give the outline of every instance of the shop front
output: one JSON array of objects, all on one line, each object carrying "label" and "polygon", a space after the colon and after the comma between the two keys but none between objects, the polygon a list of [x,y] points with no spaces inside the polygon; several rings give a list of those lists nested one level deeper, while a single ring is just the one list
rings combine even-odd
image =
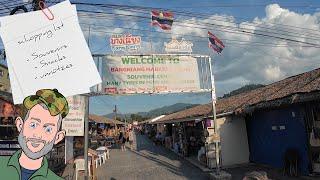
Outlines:
[{"label": "shop front", "polygon": [[9,156],[11,155],[20,148],[20,147],[17,140],[19,134],[16,127],[15,123],[15,119],[19,116],[22,116],[22,110],[20,106],[16,106],[9,100],[8,100],[10,97],[8,93],[8,97],[0,97],[0,105],[1,109],[0,114],[0,156]]}]

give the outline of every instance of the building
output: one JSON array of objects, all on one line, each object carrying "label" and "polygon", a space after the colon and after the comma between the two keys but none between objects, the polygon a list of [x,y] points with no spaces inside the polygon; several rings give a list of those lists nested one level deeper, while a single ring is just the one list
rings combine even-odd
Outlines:
[{"label": "building", "polygon": [[11,92],[10,83],[8,68],[5,66],[1,64],[0,65],[0,91]]},{"label": "building", "polygon": [[11,93],[0,91],[0,155],[12,155],[19,147],[17,139],[18,136],[18,132],[15,124],[15,120],[18,116],[22,117],[25,113],[25,109],[20,105],[14,105],[13,102]]},{"label": "building", "polygon": [[[308,72],[293,76],[257,89],[230,97],[218,100],[216,105],[221,143],[222,165],[228,165],[246,162],[252,162],[262,164],[281,169],[284,167],[286,154],[291,150],[296,151],[298,158],[298,172],[305,175],[315,172],[320,173],[320,68]],[[207,104],[198,106],[166,116],[162,123],[184,121],[193,121],[200,118],[204,119],[212,117],[212,109],[211,104]]]}]

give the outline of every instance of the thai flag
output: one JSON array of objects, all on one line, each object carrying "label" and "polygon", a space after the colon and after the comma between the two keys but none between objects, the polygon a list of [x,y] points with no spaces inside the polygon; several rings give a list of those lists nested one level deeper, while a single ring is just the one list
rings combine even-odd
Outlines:
[{"label": "thai flag", "polygon": [[221,53],[222,51],[225,47],[225,46],[220,39],[218,39],[215,35],[208,31],[209,47],[210,48],[211,48],[218,53]]},{"label": "thai flag", "polygon": [[151,11],[151,16],[152,20],[151,25],[154,26],[156,25],[160,27],[161,29],[166,30],[171,30],[171,29],[173,22],[173,13],[169,12],[154,10]]}]

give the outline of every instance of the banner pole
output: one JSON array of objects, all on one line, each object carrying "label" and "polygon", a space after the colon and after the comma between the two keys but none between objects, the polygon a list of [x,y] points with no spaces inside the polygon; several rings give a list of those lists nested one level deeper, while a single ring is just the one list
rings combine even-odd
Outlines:
[{"label": "banner pole", "polygon": [[[214,125],[214,132],[219,138],[218,131],[218,126],[216,116],[216,105],[215,107],[216,99],[215,90],[214,79],[212,65],[212,60],[210,56],[209,58],[209,65],[211,81],[211,90],[212,106],[212,110]],[[216,174],[220,174],[220,157],[219,142],[216,140],[214,141],[215,145],[216,169]]]},{"label": "banner pole", "polygon": [[88,173],[89,175],[88,170],[88,136],[89,126],[88,128],[89,122],[89,96],[85,95],[83,95],[85,98],[85,119],[84,117],[85,123],[84,140],[85,140],[84,147],[84,152],[85,168],[85,172],[84,179],[87,180],[88,180]]}]

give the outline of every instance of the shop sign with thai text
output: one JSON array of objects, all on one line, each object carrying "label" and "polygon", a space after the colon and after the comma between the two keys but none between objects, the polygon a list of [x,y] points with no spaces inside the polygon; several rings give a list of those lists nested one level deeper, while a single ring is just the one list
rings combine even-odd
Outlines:
[{"label": "shop sign with thai text", "polygon": [[119,34],[117,35],[112,35],[112,37],[110,39],[110,46],[112,51],[115,52],[119,51],[128,52],[135,52],[141,49],[141,37],[139,36],[134,36],[131,34],[127,34],[121,35],[123,34]]}]

